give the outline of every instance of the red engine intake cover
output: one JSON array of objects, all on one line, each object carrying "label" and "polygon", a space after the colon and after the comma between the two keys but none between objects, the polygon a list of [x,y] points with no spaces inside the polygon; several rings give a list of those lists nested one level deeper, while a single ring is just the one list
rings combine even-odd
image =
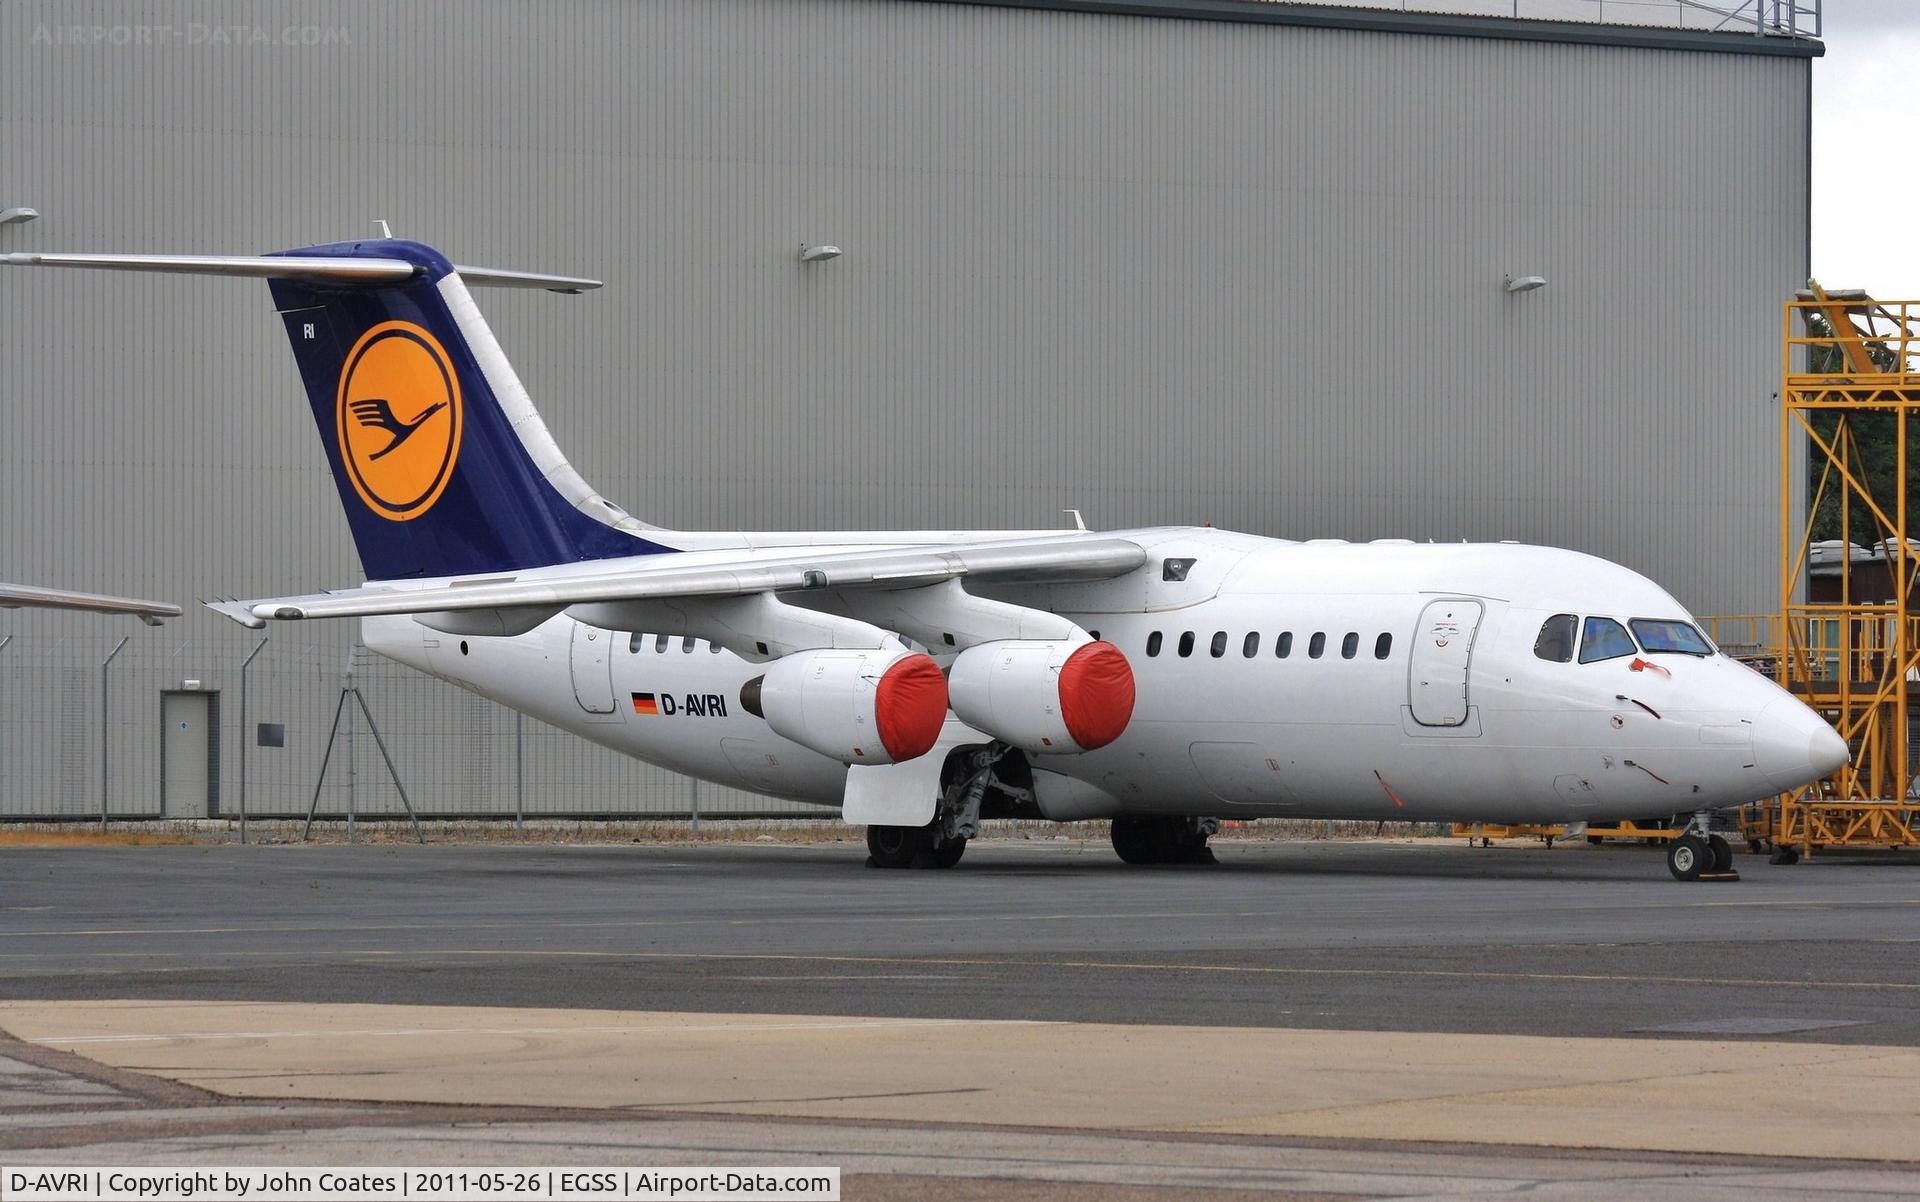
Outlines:
[{"label": "red engine intake cover", "polygon": [[876,685],[875,720],[882,743],[895,762],[910,760],[925,754],[934,747],[945,720],[948,706],[947,679],[932,658],[924,654],[913,654],[898,660],[886,670]]},{"label": "red engine intake cover", "polygon": [[1072,739],[1084,750],[1092,750],[1114,742],[1126,730],[1136,701],[1135,679],[1125,656],[1114,644],[1098,640],[1078,648],[1062,666],[1059,679],[1062,718]]}]

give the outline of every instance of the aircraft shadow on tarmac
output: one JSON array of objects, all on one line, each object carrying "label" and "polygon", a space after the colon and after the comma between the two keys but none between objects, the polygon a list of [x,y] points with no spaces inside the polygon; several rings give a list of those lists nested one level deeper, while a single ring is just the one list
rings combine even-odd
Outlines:
[{"label": "aircraft shadow on tarmac", "polygon": [[[702,861],[723,860],[742,867],[776,855],[796,872],[812,875],[859,869],[879,881],[910,881],[920,888],[932,880],[1095,877],[1109,882],[1116,876],[1138,878],[1145,886],[1157,880],[1197,881],[1209,877],[1389,877],[1397,879],[1555,881],[1671,883],[1659,847],[1579,847],[1509,846],[1469,849],[1447,840],[1412,844],[1390,844],[1291,842],[1215,842],[1216,864],[1126,865],[1103,846],[1093,844],[1015,841],[985,843],[970,849],[965,859],[951,870],[895,872],[865,869],[856,848],[842,844],[776,848],[752,844],[690,847],[684,867],[697,870]],[[1735,868],[1768,867],[1762,857],[1737,855]]]}]

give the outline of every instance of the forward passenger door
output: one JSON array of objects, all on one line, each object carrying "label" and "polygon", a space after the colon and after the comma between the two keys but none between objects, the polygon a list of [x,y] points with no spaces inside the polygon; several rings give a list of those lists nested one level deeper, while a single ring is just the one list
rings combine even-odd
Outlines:
[{"label": "forward passenger door", "polygon": [[1427,727],[1459,727],[1467,722],[1469,715],[1469,678],[1472,650],[1484,609],[1480,602],[1468,599],[1452,598],[1433,601],[1423,609],[1412,645],[1409,676],[1409,705],[1415,722]]}]

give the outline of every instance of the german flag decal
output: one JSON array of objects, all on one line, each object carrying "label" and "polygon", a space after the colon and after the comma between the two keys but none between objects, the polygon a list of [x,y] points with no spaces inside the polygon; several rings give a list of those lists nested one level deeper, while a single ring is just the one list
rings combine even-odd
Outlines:
[{"label": "german flag decal", "polygon": [[633,710],[636,715],[657,716],[660,712],[655,694],[648,692],[633,692],[631,695]]}]

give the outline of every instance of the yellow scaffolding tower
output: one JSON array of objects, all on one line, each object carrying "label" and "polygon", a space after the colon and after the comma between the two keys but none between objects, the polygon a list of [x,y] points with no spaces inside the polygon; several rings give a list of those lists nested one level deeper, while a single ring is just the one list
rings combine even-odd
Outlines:
[{"label": "yellow scaffolding tower", "polygon": [[[1790,856],[1828,846],[1920,847],[1920,799],[1916,801],[1908,715],[1920,693],[1920,616],[1909,611],[1920,570],[1920,546],[1910,540],[1908,492],[1910,431],[1920,406],[1920,302],[1878,302],[1862,293],[1826,293],[1816,284],[1786,307],[1783,349],[1781,613],[1778,628],[1764,638],[1777,680],[1831,720],[1853,749],[1854,760],[1834,777],[1762,807],[1747,828]],[[1821,524],[1839,536],[1837,595],[1820,597],[1813,573],[1815,534]],[[1808,456],[1810,490],[1795,488],[1802,436]],[[1856,580],[1857,544],[1864,544],[1868,581]]]}]

